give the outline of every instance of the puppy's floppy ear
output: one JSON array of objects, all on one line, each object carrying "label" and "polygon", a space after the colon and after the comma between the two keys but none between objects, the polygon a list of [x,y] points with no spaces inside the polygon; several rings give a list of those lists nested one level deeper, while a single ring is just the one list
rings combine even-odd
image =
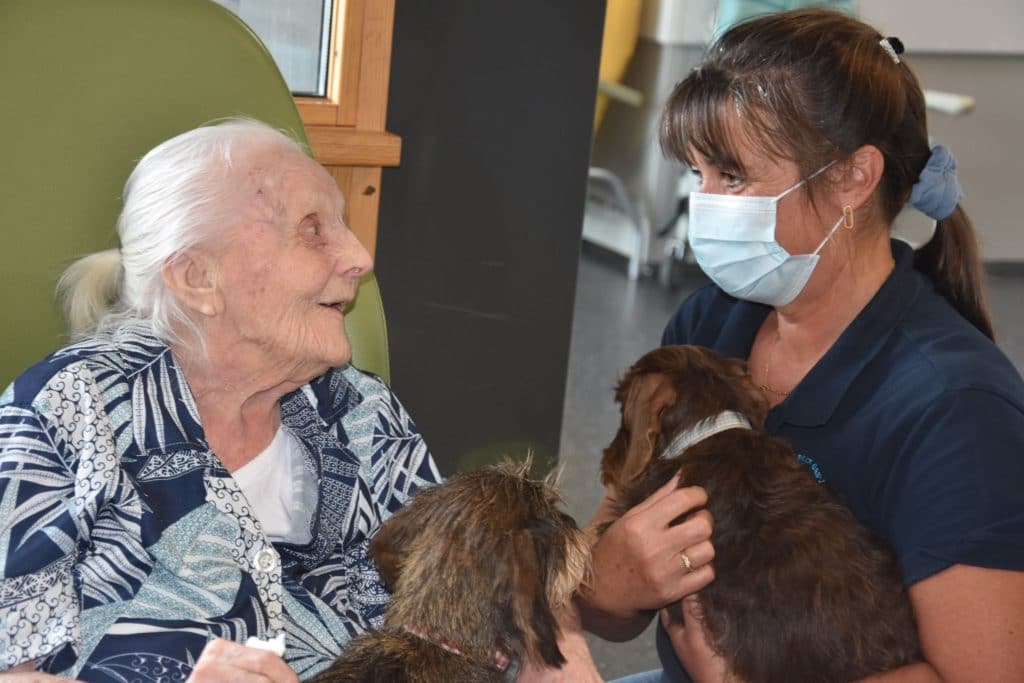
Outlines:
[{"label": "puppy's floppy ear", "polygon": [[620,426],[619,430],[611,443],[604,449],[601,464],[601,483],[605,486],[613,485],[618,489],[624,481],[622,471],[625,464],[629,443],[629,436],[625,427]]},{"label": "puppy's floppy ear", "polygon": [[617,399],[622,405],[622,423],[612,443],[605,449],[601,465],[601,484],[620,490],[630,481],[642,472],[654,456],[654,448],[660,433],[660,414],[665,407],[675,402],[677,396],[666,376],[657,372],[642,372],[634,367],[621,382],[617,391]]},{"label": "puppy's floppy ear", "polygon": [[620,475],[622,483],[630,481],[643,472],[656,455],[655,448],[661,429],[661,414],[664,409],[675,402],[677,397],[676,393],[666,376],[659,373],[650,373],[638,377],[635,383],[638,387],[624,406],[623,419],[630,424],[630,437]]},{"label": "puppy's floppy ear", "polygon": [[725,358],[723,362],[726,369],[725,376],[735,386],[736,396],[740,403],[736,408],[751,422],[751,426],[755,429],[763,429],[768,410],[768,404],[763,391],[751,379],[747,363],[741,359]]},{"label": "puppy's floppy ear", "polygon": [[604,449],[600,468],[602,485],[607,486],[611,485],[617,487],[623,483],[622,470],[625,464],[629,438],[629,431],[628,420],[626,411],[632,404],[638,388],[636,380],[641,376],[636,370],[631,368],[619,382],[616,388],[615,401],[620,404],[621,422],[620,427],[611,443]]},{"label": "puppy's floppy ear", "polygon": [[510,607],[512,621],[521,638],[526,657],[535,664],[558,668],[566,661],[557,645],[559,627],[547,599],[546,577],[531,534],[526,530],[516,530],[511,539],[508,567],[511,596]]}]

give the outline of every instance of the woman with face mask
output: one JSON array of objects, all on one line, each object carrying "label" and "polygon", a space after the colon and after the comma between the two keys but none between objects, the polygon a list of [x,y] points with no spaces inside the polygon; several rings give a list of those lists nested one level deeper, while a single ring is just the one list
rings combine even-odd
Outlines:
[{"label": "woman with face mask", "polygon": [[[704,63],[677,85],[664,110],[661,134],[666,152],[693,167],[700,189],[691,196],[689,241],[698,264],[714,283],[687,298],[664,330],[663,344],[700,344],[748,361],[748,371],[771,405],[766,429],[792,442],[803,461],[838,491],[858,519],[896,551],[917,621],[925,662],[881,675],[879,681],[1024,681],[1024,456],[1024,384],[1013,366],[994,344],[973,229],[961,205],[954,158],[947,148],[929,146],[922,92],[898,42],[845,15],[820,9],[768,15],[733,27],[712,46]],[[649,524],[643,542],[686,564],[683,576],[658,574],[649,556],[628,553],[642,543],[626,530],[606,534],[595,549],[595,581],[587,595],[586,626],[603,635],[621,637],[650,622],[652,602],[675,603],[713,579],[713,543],[673,548],[658,545],[669,529]],[[684,621],[670,621],[663,610],[657,645],[665,670],[637,680],[689,680],[722,680],[721,662],[703,640],[699,621],[683,599]],[[918,251],[889,237],[893,220],[907,203],[936,220],[934,235]]]}]

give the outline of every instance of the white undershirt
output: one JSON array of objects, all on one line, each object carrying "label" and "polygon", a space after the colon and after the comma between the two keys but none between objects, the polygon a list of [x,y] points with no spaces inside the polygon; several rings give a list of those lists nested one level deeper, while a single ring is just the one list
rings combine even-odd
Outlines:
[{"label": "white undershirt", "polygon": [[317,488],[313,473],[305,467],[302,446],[284,427],[279,427],[271,443],[251,461],[231,474],[249,501],[253,514],[260,522],[266,535],[271,541],[305,545],[312,539],[310,526],[317,499]]}]

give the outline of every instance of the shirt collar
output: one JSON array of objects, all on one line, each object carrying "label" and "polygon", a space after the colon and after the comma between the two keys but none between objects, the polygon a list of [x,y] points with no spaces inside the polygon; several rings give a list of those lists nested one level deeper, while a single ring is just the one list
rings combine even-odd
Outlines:
[{"label": "shirt collar", "polygon": [[784,423],[808,427],[820,426],[827,422],[850,387],[866,366],[876,357],[918,296],[922,284],[920,277],[913,268],[914,254],[910,246],[900,241],[891,240],[895,267],[880,289],[786,400],[770,411],[767,423],[768,429],[774,429]]}]

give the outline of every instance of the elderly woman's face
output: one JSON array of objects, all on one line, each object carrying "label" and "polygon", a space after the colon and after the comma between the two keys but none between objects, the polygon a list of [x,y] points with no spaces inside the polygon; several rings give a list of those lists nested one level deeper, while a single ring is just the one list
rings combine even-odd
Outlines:
[{"label": "elderly woman's face", "polygon": [[343,198],[331,176],[323,168],[305,156],[289,150],[269,150],[254,155],[240,173],[240,219],[227,230],[220,247],[217,281],[224,304],[224,320],[241,342],[254,344],[266,354],[266,361],[275,367],[309,373],[310,377],[350,361],[351,351],[344,325],[343,310],[353,298],[361,276],[372,268],[372,258],[345,224]]}]

